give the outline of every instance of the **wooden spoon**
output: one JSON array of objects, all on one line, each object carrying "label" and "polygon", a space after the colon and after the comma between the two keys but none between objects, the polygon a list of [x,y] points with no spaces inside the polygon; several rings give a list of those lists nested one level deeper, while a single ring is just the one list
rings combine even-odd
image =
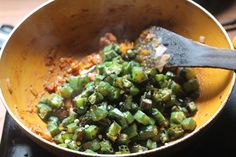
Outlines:
[{"label": "wooden spoon", "polygon": [[216,48],[205,45],[198,42],[195,42],[182,36],[170,31],[160,27],[153,26],[145,31],[146,38],[141,35],[137,41],[137,45],[140,46],[144,45],[152,54],[156,53],[156,49],[157,41],[159,42],[158,45],[163,44],[167,49],[165,54],[170,54],[170,58],[166,66],[177,67],[175,66],[186,67],[208,67],[228,69],[232,70],[236,70],[236,54],[234,50]]}]

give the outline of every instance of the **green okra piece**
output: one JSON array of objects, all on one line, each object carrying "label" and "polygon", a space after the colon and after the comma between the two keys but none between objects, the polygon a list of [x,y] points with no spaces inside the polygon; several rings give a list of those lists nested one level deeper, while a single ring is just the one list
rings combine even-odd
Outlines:
[{"label": "green okra piece", "polygon": [[96,152],[91,150],[92,149],[87,149],[83,152],[90,154],[98,154]]},{"label": "green okra piece", "polygon": [[113,74],[118,75],[121,73],[122,73],[122,65],[118,63],[112,62],[112,64],[110,66],[106,67],[105,67],[104,71],[105,75],[109,75]]},{"label": "green okra piece", "polygon": [[145,98],[143,96],[141,97],[140,106],[142,110],[148,110],[152,108],[153,103],[151,99]]},{"label": "green okra piece", "polygon": [[157,73],[157,69],[155,68],[150,68],[146,70],[146,74],[149,76],[151,76],[149,77],[155,79],[155,77]]},{"label": "green okra piece", "polygon": [[167,131],[169,136],[170,136],[171,139],[176,139],[183,136],[184,135],[184,131],[181,125],[173,125],[167,130],[169,131]]},{"label": "green okra piece", "polygon": [[144,125],[150,125],[148,124],[153,125],[155,124],[155,121],[151,118],[145,114],[145,113],[140,110],[139,110],[135,113],[134,117],[136,121]]},{"label": "green okra piece", "polygon": [[177,83],[173,81],[172,82],[171,86],[172,92],[172,93],[178,96],[183,96],[184,94],[184,93],[181,86]]},{"label": "green okra piece", "polygon": [[133,86],[133,83],[127,79],[126,78],[122,78],[122,83],[124,88],[129,89]]},{"label": "green okra piece", "polygon": [[190,114],[190,115],[194,115],[198,110],[196,104],[192,101],[188,103],[187,104],[187,108]]},{"label": "green okra piece", "polygon": [[137,83],[141,83],[147,80],[148,78],[144,71],[142,67],[133,67],[132,72],[132,80]]},{"label": "green okra piece", "polygon": [[109,83],[102,81],[101,81],[97,87],[97,91],[103,95],[105,97],[110,95],[112,91],[112,87]]},{"label": "green okra piece", "polygon": [[132,59],[136,57],[137,53],[138,53],[137,50],[131,49],[129,51],[128,49],[126,56],[127,54],[128,58]]},{"label": "green okra piece", "polygon": [[128,111],[124,112],[123,114],[128,124],[131,124],[134,120],[134,118],[132,114]]},{"label": "green okra piece", "polygon": [[48,105],[53,108],[60,108],[62,106],[63,102],[63,98],[59,95],[55,93],[53,93],[49,95],[48,98]]},{"label": "green okra piece", "polygon": [[156,90],[153,95],[153,98],[155,102],[164,102],[162,101],[166,102],[169,102],[171,99],[171,95],[172,93],[170,89],[164,88],[165,89]]},{"label": "green okra piece", "polygon": [[157,74],[155,75],[155,79],[159,84],[159,82],[163,82],[163,81],[167,80],[167,76],[166,76],[163,74]]},{"label": "green okra piece", "polygon": [[67,125],[67,131],[70,133],[74,133],[77,128],[78,128],[78,124],[74,122],[75,123],[71,123]]},{"label": "green okra piece", "polygon": [[93,121],[99,121],[105,118],[106,118],[107,114],[108,116],[108,111],[101,106],[97,107],[98,106],[92,106],[90,110],[90,113]]},{"label": "green okra piece", "polygon": [[73,99],[74,105],[75,103],[75,108],[77,108],[77,112],[80,114],[82,114],[86,112],[88,108],[88,98],[86,97],[81,97],[79,96],[81,95],[77,96]]},{"label": "green okra piece", "polygon": [[98,126],[94,125],[92,125],[88,126],[88,127],[84,129],[85,133],[85,135],[86,139],[90,140],[94,139],[97,135],[99,131],[99,130]]},{"label": "green okra piece", "polygon": [[44,97],[41,97],[39,101],[39,105],[40,103],[43,104],[47,104],[48,102],[48,98]]},{"label": "green okra piece", "polygon": [[62,137],[63,132],[60,133],[53,137],[53,139],[56,143],[63,144],[64,142],[63,138]]},{"label": "green okra piece", "polygon": [[97,74],[96,73],[94,82],[99,82],[104,80],[105,78],[105,76],[103,75]]},{"label": "green okra piece", "polygon": [[132,154],[133,153],[146,151],[149,149],[139,144],[136,145],[132,146],[131,149]]},{"label": "green okra piece", "polygon": [[73,134],[71,133],[65,132],[64,131],[61,135],[64,142],[65,144],[66,142],[67,141],[72,141],[73,137]]},{"label": "green okra piece", "polygon": [[128,126],[128,122],[126,120],[124,115],[119,109],[115,108],[111,110],[110,110],[108,114],[109,114],[109,116],[116,119],[118,123],[123,127],[121,128],[126,128]]},{"label": "green okra piece", "polygon": [[68,82],[70,86],[73,90],[78,90],[79,78],[78,76],[73,76],[73,75],[69,77]]},{"label": "green okra piece", "polygon": [[130,95],[135,96],[139,94],[140,92],[140,90],[136,87],[133,85],[132,87],[131,85],[130,92],[129,90]]},{"label": "green okra piece", "polygon": [[122,67],[123,71],[123,75],[129,74],[133,73],[132,72],[133,67],[137,66],[138,68],[140,65],[140,64],[134,61],[131,61],[123,63]]},{"label": "green okra piece", "polygon": [[127,135],[128,135],[129,139],[130,139],[138,135],[137,125],[135,123],[133,124],[127,128],[125,129],[123,133]]},{"label": "green okra piece", "polygon": [[64,85],[60,87],[60,92],[62,97],[66,98],[70,98],[73,92],[73,88],[67,83],[65,84]]},{"label": "green okra piece", "polygon": [[109,45],[103,48],[102,53],[102,58],[103,62],[108,61],[110,61],[114,58],[118,56],[117,52],[119,51],[118,45],[116,46],[115,46],[112,44]]},{"label": "green okra piece", "polygon": [[67,144],[63,143],[59,144],[58,145],[64,148],[67,148],[69,146]]},{"label": "green okra piece", "polygon": [[169,142],[170,139],[169,138],[168,132],[166,131],[165,131],[161,133],[160,136],[160,140],[163,144],[167,142]]},{"label": "green okra piece", "polygon": [[129,139],[130,139],[128,135],[124,133],[121,133],[118,137],[117,141],[119,144],[123,144],[127,145],[130,141]]},{"label": "green okra piece", "polygon": [[45,104],[41,103],[40,103],[36,105],[37,109],[38,116],[43,120],[45,120],[49,117],[52,112],[52,108],[49,106]]},{"label": "green okra piece", "polygon": [[94,139],[94,140],[86,142],[82,145],[83,149],[85,150],[89,149],[96,152],[97,151],[101,148],[100,143],[98,140],[99,139]]},{"label": "green okra piece", "polygon": [[149,139],[148,138],[146,146],[149,150],[157,148],[157,142],[153,141]]},{"label": "green okra piece", "polygon": [[183,129],[187,131],[193,131],[196,127],[196,121],[191,118],[187,118],[185,119],[181,122],[181,124]]},{"label": "green okra piece", "polygon": [[62,124],[63,127],[66,127],[68,124],[73,123],[76,118],[76,114],[72,113],[74,114],[69,115],[67,118],[63,119],[61,124]]},{"label": "green okra piece", "polygon": [[140,129],[139,135],[140,139],[144,140],[154,137],[158,135],[158,129],[156,125],[147,125],[149,126],[145,126]]},{"label": "green okra piece", "polygon": [[108,140],[104,140],[100,142],[101,149],[100,149],[102,153],[109,153],[110,154],[114,152],[111,142]]},{"label": "green okra piece", "polygon": [[55,116],[51,116],[50,118],[49,116],[48,123],[52,123],[53,124],[58,125],[59,121],[59,118]]},{"label": "green okra piece", "polygon": [[100,103],[104,98],[102,94],[98,92],[94,92],[93,94],[89,96],[88,101],[93,105],[97,103]]},{"label": "green okra piece", "polygon": [[116,87],[123,89],[124,88],[123,83],[123,78],[122,77],[118,77],[114,79],[113,85]]},{"label": "green okra piece", "polygon": [[89,80],[88,76],[81,77],[77,76],[73,76],[73,75],[69,77],[68,82],[71,88],[76,91],[79,92],[81,92],[86,85],[89,81]]},{"label": "green okra piece", "polygon": [[49,116],[47,128],[50,133],[52,136],[53,137],[60,133],[60,130],[58,126],[59,120],[57,117],[53,116],[51,116],[50,118]]},{"label": "green okra piece", "polygon": [[168,121],[160,111],[156,108],[152,108],[151,112],[152,116],[158,123],[161,127],[167,127],[168,125]]},{"label": "green okra piece", "polygon": [[112,87],[111,93],[110,94],[108,98],[111,100],[119,100],[121,96],[120,91],[120,89],[118,88]]},{"label": "green okra piece", "polygon": [[114,142],[117,138],[119,135],[121,130],[121,126],[117,123],[114,121],[109,128],[107,134],[106,134],[109,139]]},{"label": "green okra piece", "polygon": [[79,148],[76,143],[75,141],[71,141],[67,143],[68,148],[74,150],[78,150]]},{"label": "green okra piece", "polygon": [[130,152],[129,147],[126,145],[119,145],[118,148],[119,151],[114,154],[129,154]]},{"label": "green okra piece", "polygon": [[56,125],[52,123],[48,123],[47,128],[51,135],[53,137],[60,133],[60,130],[57,125]]},{"label": "green okra piece", "polygon": [[124,116],[122,112],[117,108],[113,108],[115,109],[111,109],[109,112],[109,115],[110,117],[119,119],[124,118]]},{"label": "green okra piece", "polygon": [[184,113],[180,111],[176,112],[173,112],[171,113],[170,122],[176,124],[181,124],[181,123],[186,117]]}]

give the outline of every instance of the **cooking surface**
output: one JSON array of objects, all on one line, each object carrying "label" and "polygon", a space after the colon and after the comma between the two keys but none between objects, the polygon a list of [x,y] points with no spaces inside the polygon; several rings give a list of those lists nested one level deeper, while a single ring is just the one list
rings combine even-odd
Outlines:
[{"label": "cooking surface", "polygon": [[[184,150],[179,152],[178,155],[184,156],[200,156],[204,152],[205,152],[204,156],[209,155],[215,154],[227,156],[234,156],[230,154],[236,153],[235,147],[236,143],[236,135],[235,137],[236,127],[235,123],[236,115],[236,88],[234,91],[229,102],[228,103],[222,114],[219,118],[208,131],[197,140],[197,142],[190,145]],[[4,127],[4,131],[0,148],[0,156],[7,157],[22,157],[26,156],[31,157],[50,157],[54,156],[40,147],[25,136],[18,128],[13,120],[7,115]],[[16,0],[0,0],[0,24],[5,23],[15,25],[17,22],[19,20],[34,8],[46,0],[39,0],[35,1],[31,0],[26,0],[22,1]],[[235,13],[236,9],[236,0],[233,4],[223,12],[216,14],[221,23],[236,17]],[[5,110],[0,103],[0,138],[1,136],[1,126],[4,122],[4,114]],[[236,30],[228,32],[231,38],[236,35]]]}]

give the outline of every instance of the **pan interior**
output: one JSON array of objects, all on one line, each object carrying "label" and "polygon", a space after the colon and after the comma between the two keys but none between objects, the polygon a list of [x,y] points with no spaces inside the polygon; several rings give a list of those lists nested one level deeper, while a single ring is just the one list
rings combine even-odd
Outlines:
[{"label": "pan interior", "polygon": [[[57,65],[60,57],[71,56],[82,57],[86,55],[90,52],[95,52],[99,47],[99,38],[106,32],[112,32],[121,40],[127,39],[132,40],[136,39],[142,30],[153,25],[164,27],[194,40],[198,40],[200,36],[205,36],[206,40],[206,44],[217,47],[226,48],[230,48],[228,41],[221,29],[212,19],[194,5],[186,1],[172,0],[155,0],[157,1],[149,0],[142,1],[134,0],[110,0],[109,3],[105,0],[96,1],[90,0],[82,1],[84,0],[73,1],[61,0],[50,3],[25,20],[15,31],[9,40],[3,51],[0,64],[0,82],[1,90],[10,112],[27,127],[37,134],[46,131],[46,126],[37,115],[35,105],[43,91],[43,85],[44,81],[53,81],[60,72],[57,68],[51,75],[45,64],[45,57],[52,51],[56,52],[55,64]],[[200,83],[201,95],[197,103],[199,110],[194,117],[197,123],[197,128],[200,128],[208,122],[223,106],[228,97],[234,82],[234,74],[230,71],[217,69],[203,68],[195,68]]]}]

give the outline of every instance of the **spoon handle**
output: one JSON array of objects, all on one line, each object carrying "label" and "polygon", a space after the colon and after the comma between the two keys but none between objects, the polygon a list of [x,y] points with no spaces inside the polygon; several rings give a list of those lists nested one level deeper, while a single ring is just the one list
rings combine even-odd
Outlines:
[{"label": "spoon handle", "polygon": [[227,49],[220,49],[209,47],[205,47],[200,50],[203,51],[199,54],[201,54],[198,59],[198,64],[204,66],[218,68],[220,68],[232,70],[236,70],[236,51]]}]

